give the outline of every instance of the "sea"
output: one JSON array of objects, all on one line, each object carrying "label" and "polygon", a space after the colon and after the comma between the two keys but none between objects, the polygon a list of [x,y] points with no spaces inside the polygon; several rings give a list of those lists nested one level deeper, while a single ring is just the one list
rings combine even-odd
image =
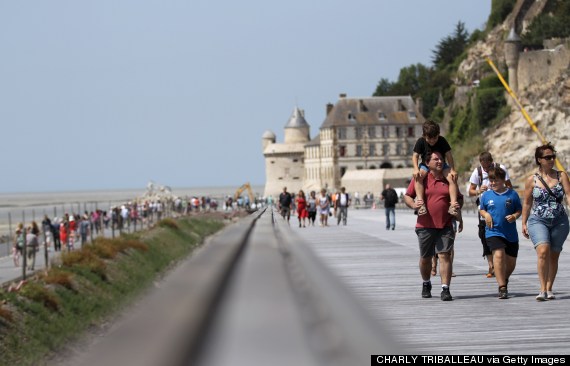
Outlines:
[{"label": "sea", "polygon": [[[32,221],[41,222],[46,213],[50,218],[60,217],[65,213],[81,213],[98,209],[108,211],[110,207],[123,204],[145,195],[148,190],[144,187],[137,189],[103,190],[79,191],[47,192],[13,193],[0,193],[0,237],[4,237],[14,230],[17,223],[22,222],[27,224]],[[204,196],[210,197],[222,201],[225,197],[234,195],[238,187],[224,186],[220,187],[190,187],[182,188],[170,187],[172,194],[181,198],[195,196],[199,197]],[[255,197],[263,195],[263,186],[251,185]]]}]

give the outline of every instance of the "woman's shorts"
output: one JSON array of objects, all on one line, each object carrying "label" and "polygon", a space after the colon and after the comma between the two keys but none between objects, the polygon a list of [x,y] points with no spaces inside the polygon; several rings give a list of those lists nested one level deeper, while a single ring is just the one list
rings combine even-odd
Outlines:
[{"label": "woman's shorts", "polygon": [[504,249],[506,254],[511,257],[517,257],[519,249],[519,242],[511,242],[502,237],[498,236],[493,236],[486,239],[487,245],[491,251],[499,249]]},{"label": "woman's shorts", "polygon": [[535,215],[530,215],[527,224],[529,234],[535,248],[540,244],[549,243],[552,251],[560,253],[570,230],[568,216],[564,214],[564,215],[554,218],[542,218]]}]

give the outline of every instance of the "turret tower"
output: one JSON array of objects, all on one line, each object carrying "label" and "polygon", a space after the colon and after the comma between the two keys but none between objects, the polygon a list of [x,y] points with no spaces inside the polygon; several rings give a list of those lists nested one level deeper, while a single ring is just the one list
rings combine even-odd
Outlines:
[{"label": "turret tower", "polygon": [[508,67],[508,72],[509,86],[511,90],[516,93],[518,89],[518,65],[520,50],[521,41],[513,26],[506,40],[504,45],[505,51],[505,55],[506,63]]},{"label": "turret tower", "polygon": [[298,107],[295,107],[292,115],[285,126],[285,134],[284,141],[286,144],[297,143],[305,143],[310,141],[310,126],[306,121],[304,117],[304,111],[299,109]]}]

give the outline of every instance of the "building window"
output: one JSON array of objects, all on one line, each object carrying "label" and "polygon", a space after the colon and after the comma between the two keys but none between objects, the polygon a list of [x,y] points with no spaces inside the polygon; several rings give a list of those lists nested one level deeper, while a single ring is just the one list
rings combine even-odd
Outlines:
[{"label": "building window", "polygon": [[398,138],[402,137],[402,131],[401,127],[396,127],[396,137]]},{"label": "building window", "polygon": [[341,166],[340,169],[340,176],[342,177],[345,173],[347,171],[347,167],[345,167]]},{"label": "building window", "polygon": [[369,126],[368,129],[368,137],[371,138],[376,138],[376,130],[375,126]]},{"label": "building window", "polygon": [[289,176],[290,172],[290,168],[285,168],[284,171],[285,176]]},{"label": "building window", "polygon": [[355,138],[357,139],[361,139],[362,137],[362,127],[355,127]]},{"label": "building window", "polygon": [[397,144],[396,147],[396,155],[402,155],[402,146],[401,144]]},{"label": "building window", "polygon": [[386,120],[386,114],[382,112],[378,112],[378,116],[379,120],[384,121]]},{"label": "building window", "polygon": [[369,144],[369,156],[376,156],[376,145],[374,144]]},{"label": "building window", "polygon": [[293,159],[293,162],[298,162],[298,159]]},{"label": "building window", "polygon": [[293,180],[298,180],[301,178],[297,177],[293,177]]},{"label": "building window", "polygon": [[383,144],[382,148],[382,152],[384,156],[390,155],[389,154],[389,144]]},{"label": "building window", "polygon": [[363,170],[363,166],[356,166],[356,170]]},{"label": "building window", "polygon": [[270,161],[271,164],[274,164],[276,162],[274,161]]},{"label": "building window", "polygon": [[347,133],[346,128],[342,127],[338,129],[338,139],[341,140],[345,140],[347,137]]},{"label": "building window", "polygon": [[356,145],[356,155],[357,157],[361,157],[362,155],[362,145]]},{"label": "building window", "polygon": [[408,114],[409,114],[409,118],[412,119],[416,119],[416,113],[413,111],[409,111]]},{"label": "building window", "polygon": [[383,126],[382,129],[382,137],[385,138],[389,138],[389,130],[388,126]]},{"label": "building window", "polygon": [[415,137],[415,128],[413,127],[408,127],[408,137]]},{"label": "building window", "polygon": [[352,113],[349,112],[347,116],[348,120],[353,120],[354,118],[352,114]]},{"label": "building window", "polygon": [[413,155],[414,144],[413,146],[413,144],[409,144],[408,147],[408,155],[411,155],[409,156]]},{"label": "building window", "polygon": [[341,157],[345,157],[346,155],[346,146],[344,145],[340,145],[339,148],[339,156]]}]

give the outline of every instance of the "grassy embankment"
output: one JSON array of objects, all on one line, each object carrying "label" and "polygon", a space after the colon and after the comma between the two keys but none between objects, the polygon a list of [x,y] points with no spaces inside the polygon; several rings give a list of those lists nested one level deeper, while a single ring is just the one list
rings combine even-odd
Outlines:
[{"label": "grassy embankment", "polygon": [[77,334],[101,322],[107,317],[128,305],[162,273],[176,261],[184,258],[202,242],[203,238],[221,229],[225,225],[221,219],[192,217],[178,220],[164,219],[153,229],[115,239],[101,238],[80,250],[62,255],[60,263],[47,272],[34,277],[18,292],[0,292],[0,365],[35,365],[67,342],[76,338]]}]

